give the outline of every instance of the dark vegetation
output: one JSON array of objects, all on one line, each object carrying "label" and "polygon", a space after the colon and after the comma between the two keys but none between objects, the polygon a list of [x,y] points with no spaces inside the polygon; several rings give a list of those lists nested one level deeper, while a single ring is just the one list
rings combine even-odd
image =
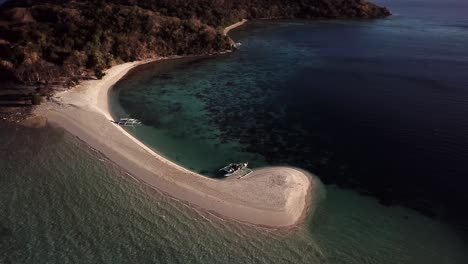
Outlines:
[{"label": "dark vegetation", "polygon": [[103,78],[103,70],[119,63],[162,56],[177,55],[211,54],[230,49],[230,40],[221,33],[223,28],[242,19],[273,18],[372,18],[390,15],[387,10],[362,0],[106,0],[13,0],[0,7],[0,82],[6,90],[10,85],[14,89],[25,88],[45,94],[53,92],[54,88],[74,85],[82,79],[92,76]]},{"label": "dark vegetation", "polygon": [[40,105],[42,101],[42,96],[38,93],[33,93],[31,99],[32,106],[33,105]]}]

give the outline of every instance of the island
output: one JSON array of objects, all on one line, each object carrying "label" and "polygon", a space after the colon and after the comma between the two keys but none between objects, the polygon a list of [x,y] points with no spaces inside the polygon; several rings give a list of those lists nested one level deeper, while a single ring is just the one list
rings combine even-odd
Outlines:
[{"label": "island", "polygon": [[26,119],[26,124],[37,124],[39,118],[53,125],[58,125],[85,142],[127,171],[129,176],[195,208],[220,217],[266,227],[290,227],[301,223],[314,209],[323,192],[320,182],[315,176],[298,168],[282,167],[272,167],[257,169],[247,177],[241,179],[231,178],[223,180],[209,178],[191,171],[167,159],[138,140],[112,121],[108,103],[108,93],[114,84],[132,69],[140,65],[160,60],[184,56],[211,55],[234,51],[235,46],[227,34],[229,30],[253,19],[355,19],[384,17],[390,14],[388,10],[363,0],[226,0],[222,1],[206,0],[181,1],[175,0],[72,0],[64,1],[42,0],[20,0],[8,2],[0,7],[0,81],[4,84],[0,90],[0,102],[15,107],[33,104],[33,116]]}]

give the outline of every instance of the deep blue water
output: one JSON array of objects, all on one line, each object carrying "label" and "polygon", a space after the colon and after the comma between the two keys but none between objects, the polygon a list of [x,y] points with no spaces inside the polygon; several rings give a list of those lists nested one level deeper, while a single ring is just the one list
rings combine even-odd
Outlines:
[{"label": "deep blue water", "polygon": [[432,216],[453,220],[466,219],[465,207],[468,197],[465,191],[468,173],[468,15],[468,4],[463,1],[379,1],[383,5],[388,6],[394,14],[391,18],[368,21],[270,21],[254,22],[232,33],[232,37],[242,43],[240,52],[215,58],[182,60],[144,67],[134,72],[117,85],[115,92],[124,111],[144,121],[145,127],[133,131],[147,143],[171,158],[193,169],[210,175],[225,162],[236,160],[250,160],[253,166],[285,164],[305,168],[318,175],[325,183],[343,186],[376,197],[384,204],[404,204]]}]

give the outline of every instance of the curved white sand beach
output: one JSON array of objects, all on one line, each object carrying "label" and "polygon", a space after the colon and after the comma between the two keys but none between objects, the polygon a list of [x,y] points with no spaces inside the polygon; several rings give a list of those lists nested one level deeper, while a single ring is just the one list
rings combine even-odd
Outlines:
[{"label": "curved white sand beach", "polygon": [[229,31],[240,26],[244,24],[249,20],[245,19],[242,19],[242,20],[227,27],[223,30],[223,34],[226,36],[228,35]]},{"label": "curved white sand beach", "polygon": [[136,178],[180,200],[187,202],[194,206],[218,215],[253,224],[271,227],[283,227],[292,226],[302,221],[310,205],[311,195],[314,191],[313,178],[306,172],[299,169],[284,167],[273,167],[255,170],[252,174],[242,179],[227,179],[223,180],[211,179],[188,170],[153,151],[128,133],[121,127],[111,122],[111,117],[108,104],[108,90],[131,69],[145,62],[134,62],[118,65],[108,70],[105,77],[101,80],[93,80],[84,82],[71,90],[59,93],[54,98],[54,102],[44,104],[36,110],[36,114],[45,116],[49,122],[60,126],[89,144],[126,170]]}]

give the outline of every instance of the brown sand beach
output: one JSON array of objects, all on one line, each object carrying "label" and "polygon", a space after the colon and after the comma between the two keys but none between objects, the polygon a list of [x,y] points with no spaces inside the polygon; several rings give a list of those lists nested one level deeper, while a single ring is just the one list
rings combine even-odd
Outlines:
[{"label": "brown sand beach", "polygon": [[285,167],[272,167],[257,169],[245,178],[239,179],[212,179],[193,172],[167,159],[142,143],[119,126],[113,123],[108,104],[108,92],[114,84],[133,68],[148,62],[138,61],[115,66],[106,71],[105,77],[101,80],[95,80],[85,81],[73,89],[56,94],[51,102],[47,102],[34,110],[37,115],[46,117],[48,122],[61,127],[81,139],[127,171],[137,179],[175,198],[186,202],[202,210],[239,221],[257,225],[272,227],[286,227],[293,226],[303,221],[307,212],[312,209],[310,203],[316,190],[313,176],[300,169]]}]

